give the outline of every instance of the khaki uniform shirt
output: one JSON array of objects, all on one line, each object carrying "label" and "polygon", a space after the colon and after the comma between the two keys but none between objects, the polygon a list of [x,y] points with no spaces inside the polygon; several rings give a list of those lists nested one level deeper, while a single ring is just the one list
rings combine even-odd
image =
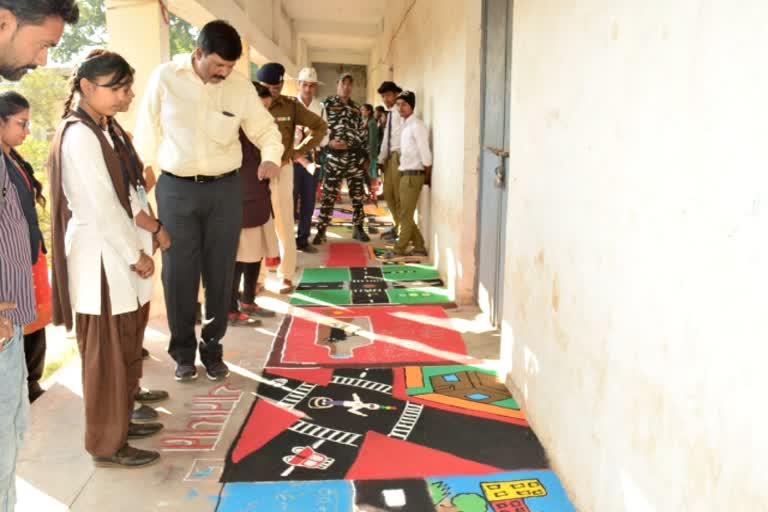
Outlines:
[{"label": "khaki uniform shirt", "polygon": [[[316,148],[324,139],[328,131],[328,125],[321,117],[307,109],[300,101],[295,98],[282,95],[272,102],[269,111],[273,116],[280,132],[284,149],[282,161],[292,161],[295,152],[305,154]],[[309,134],[294,147],[295,130],[297,126],[303,126],[309,130]]]}]

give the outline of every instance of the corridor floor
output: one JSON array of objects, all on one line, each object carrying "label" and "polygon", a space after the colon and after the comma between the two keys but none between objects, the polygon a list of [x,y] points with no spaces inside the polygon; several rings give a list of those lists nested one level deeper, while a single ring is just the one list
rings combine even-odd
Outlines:
[{"label": "corridor floor", "polygon": [[[270,349],[281,328],[284,313],[299,316],[308,309],[289,305],[289,298],[266,292],[259,304],[278,313],[277,317],[265,320],[260,327],[230,327],[225,340],[225,357],[233,373],[225,382],[209,382],[203,375],[191,384],[178,384],[172,379],[173,363],[164,350],[169,336],[164,318],[153,318],[144,346],[153,354],[144,367],[143,386],[170,391],[171,399],[158,405],[165,430],[156,437],[134,443],[137,447],[161,450],[161,463],[142,470],[95,469],[83,448],[83,414],[79,359],[64,367],[47,382],[48,392],[32,406],[30,425],[18,466],[19,511],[173,511],[346,512],[350,511],[479,512],[509,511],[520,512],[573,511],[554,473],[544,470],[461,477],[436,474],[428,478],[354,484],[345,480],[307,479],[303,482],[259,483],[220,483],[233,443],[249,417],[250,411],[265,382],[282,380],[264,372]],[[444,326],[458,332],[465,343],[468,355],[486,368],[498,369],[499,337],[473,306],[447,309]],[[326,244],[317,255],[300,254],[299,265],[304,268],[323,267],[329,253]],[[336,228],[329,232],[329,242],[349,242],[349,230]],[[374,497],[356,509],[352,503],[366,492]],[[272,274],[268,279],[267,289],[278,284]],[[296,368],[275,370],[280,377]],[[384,453],[381,464],[392,464]],[[256,427],[270,428],[264,423],[256,422]],[[431,500],[429,507],[423,504],[425,499]]]}]

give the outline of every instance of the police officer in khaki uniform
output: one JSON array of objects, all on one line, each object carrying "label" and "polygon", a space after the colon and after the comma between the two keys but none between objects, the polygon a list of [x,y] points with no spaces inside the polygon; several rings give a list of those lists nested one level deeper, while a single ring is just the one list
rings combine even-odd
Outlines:
[{"label": "police officer in khaki uniform", "polygon": [[[282,158],[282,166],[279,177],[272,178],[270,185],[272,204],[274,212],[276,229],[282,250],[279,272],[283,275],[283,284],[280,293],[289,293],[294,290],[293,281],[296,272],[297,250],[294,232],[294,215],[293,186],[294,172],[293,165],[294,155],[302,155],[315,149],[324,139],[328,131],[328,125],[321,117],[309,110],[296,98],[282,95],[285,69],[280,63],[267,63],[258,70],[257,79],[260,84],[268,88],[272,97],[272,101],[269,111],[274,117],[282,137],[282,142],[285,149]],[[297,125],[306,128],[307,136],[294,147],[294,138]]]}]

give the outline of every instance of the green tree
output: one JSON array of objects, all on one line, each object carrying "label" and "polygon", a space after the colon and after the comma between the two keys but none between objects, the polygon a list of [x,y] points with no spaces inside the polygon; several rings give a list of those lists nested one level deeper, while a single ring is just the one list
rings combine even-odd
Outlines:
[{"label": "green tree", "polygon": [[14,87],[20,93],[25,96],[32,105],[31,114],[33,129],[32,135],[35,137],[46,138],[52,133],[63,113],[63,103],[69,94],[68,81],[69,72],[63,69],[49,68],[43,68],[27,74],[18,84],[9,86],[4,84],[6,88]]},{"label": "green tree", "polygon": [[170,25],[169,29],[170,43],[170,50],[171,56],[183,53],[190,53],[196,48],[196,41],[199,31],[193,26],[177,16],[170,14]]},{"label": "green tree", "polygon": [[106,20],[106,9],[104,0],[79,0],[80,18],[76,25],[68,25],[57,47],[51,50],[52,59],[61,63],[66,63],[78,58],[85,49],[92,47],[104,47],[107,43]]}]

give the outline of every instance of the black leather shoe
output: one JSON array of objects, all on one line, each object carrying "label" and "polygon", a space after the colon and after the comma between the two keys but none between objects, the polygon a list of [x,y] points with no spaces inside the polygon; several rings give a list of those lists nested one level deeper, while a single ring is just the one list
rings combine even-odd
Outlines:
[{"label": "black leather shoe", "polygon": [[131,421],[137,421],[141,422],[148,421],[156,419],[159,415],[157,411],[153,408],[149,406],[142,404],[138,409],[134,409],[131,416]]},{"label": "black leather shoe", "polygon": [[197,368],[193,365],[183,365],[181,364],[177,366],[175,373],[175,380],[182,382],[188,382],[198,378]]},{"label": "black leather shoe", "polygon": [[327,241],[326,234],[324,229],[318,229],[318,230],[313,240],[312,244],[315,245],[321,245],[321,244],[326,242]]},{"label": "black leather shoe", "polygon": [[370,240],[369,236],[367,235],[362,227],[363,226],[355,226],[353,233],[352,238],[362,242],[369,242]]},{"label": "black leather shoe", "polygon": [[163,430],[164,425],[160,423],[145,423],[141,424],[135,423],[129,423],[127,439],[139,439],[149,437]]},{"label": "black leather shoe", "polygon": [[136,395],[135,400],[141,402],[148,403],[161,401],[165,400],[169,398],[168,392],[161,390],[157,390],[143,389],[142,387]]},{"label": "black leather shoe", "polygon": [[32,403],[45,393],[45,391],[38,382],[31,382],[28,386],[28,390],[29,402]]},{"label": "black leather shoe", "polygon": [[150,356],[150,354],[148,350],[142,347],[142,359],[145,360],[149,358]]},{"label": "black leather shoe", "polygon": [[308,245],[296,247],[298,251],[310,254],[315,254],[319,252],[319,250],[315,247],[313,245],[307,244]]},{"label": "black leather shoe", "polygon": [[98,467],[133,468],[146,467],[159,461],[160,456],[159,452],[138,449],[130,446],[126,443],[123,447],[110,457],[93,457],[94,465]]}]

